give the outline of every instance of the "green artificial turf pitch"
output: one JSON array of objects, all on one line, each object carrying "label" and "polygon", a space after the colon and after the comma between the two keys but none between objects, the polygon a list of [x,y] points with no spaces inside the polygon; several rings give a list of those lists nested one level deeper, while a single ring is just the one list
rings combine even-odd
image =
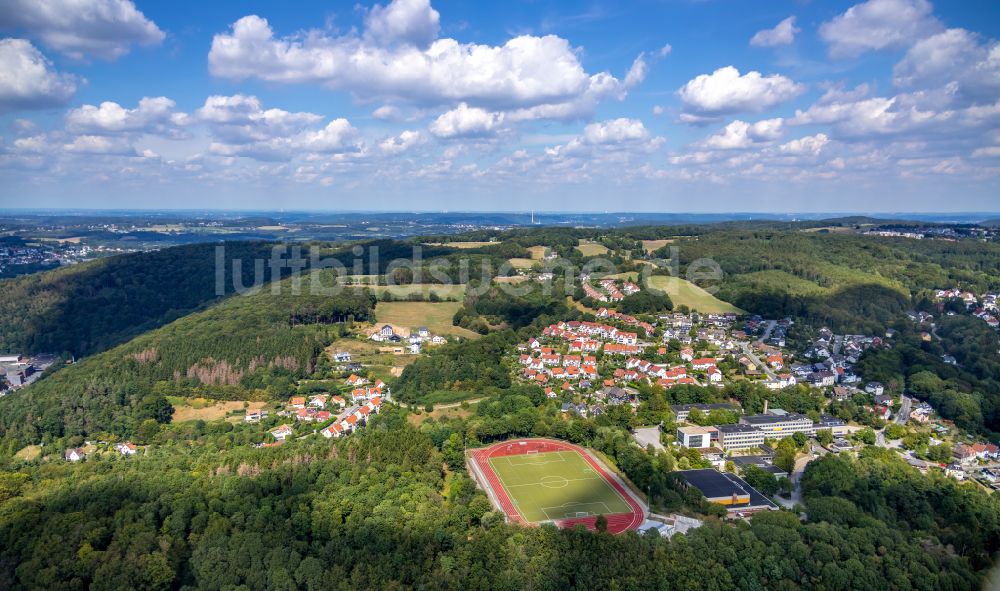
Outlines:
[{"label": "green artificial turf pitch", "polygon": [[608,515],[631,512],[632,508],[619,492],[578,453],[573,451],[556,451],[490,458],[489,462],[511,501],[525,520],[532,523],[546,521],[591,516],[599,514]]}]

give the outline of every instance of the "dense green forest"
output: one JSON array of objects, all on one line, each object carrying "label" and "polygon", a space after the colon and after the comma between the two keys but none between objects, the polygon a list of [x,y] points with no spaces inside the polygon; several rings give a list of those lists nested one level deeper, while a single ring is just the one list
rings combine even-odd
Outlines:
[{"label": "dense green forest", "polygon": [[395,391],[400,400],[408,402],[422,402],[424,395],[441,390],[478,392],[487,389],[508,388],[511,384],[510,371],[500,360],[516,342],[516,336],[511,330],[487,335],[482,338],[440,347],[429,354],[418,359],[406,367],[396,384]]},{"label": "dense green forest", "polygon": [[[228,279],[232,278],[232,262],[237,259],[244,261],[240,278],[243,285],[250,286],[254,281],[252,260],[269,258],[275,244],[259,242],[227,242],[220,244],[202,244],[110,257],[56,270],[0,281],[0,351],[26,353],[49,352],[82,356],[102,351],[151,329],[158,327],[219,299],[216,288],[216,246],[223,246]],[[259,279],[270,282],[271,270],[266,265]],[[226,295],[233,292],[233,282],[224,281]]]},{"label": "dense green forest", "polygon": [[[806,521],[789,512],[758,514],[747,522],[723,523],[709,516],[704,526],[669,539],[631,533],[618,536],[547,527],[527,528],[507,525],[464,472],[450,436],[437,445],[432,436],[409,427],[400,413],[388,413],[360,434],[338,442],[294,442],[277,448],[216,450],[210,440],[192,449],[169,444],[128,460],[110,456],[76,465],[57,463],[24,465],[18,473],[5,473],[0,488],[0,587],[8,589],[464,589],[844,589],[972,590],[978,588],[998,543],[1000,516],[995,498],[945,479],[923,477],[894,457],[866,452],[861,459],[826,457],[811,464],[804,476]],[[626,435],[611,426],[592,431],[590,443],[623,464],[614,449],[627,448],[647,460],[629,469],[667,477],[666,468],[649,462],[647,453],[623,441]],[[698,498],[678,499],[680,507],[699,507]]]},{"label": "dense green forest", "polygon": [[232,297],[204,311],[194,313],[50,375],[25,390],[0,399],[0,439],[9,447],[51,438],[107,432],[123,436],[130,435],[145,419],[170,420],[162,411],[166,395],[193,396],[228,399],[267,398],[287,396],[295,379],[309,375],[321,350],[339,335],[338,323],[371,320],[376,298],[366,290],[346,290],[333,297],[306,294],[292,295],[285,284],[282,294],[264,290],[251,295]]}]

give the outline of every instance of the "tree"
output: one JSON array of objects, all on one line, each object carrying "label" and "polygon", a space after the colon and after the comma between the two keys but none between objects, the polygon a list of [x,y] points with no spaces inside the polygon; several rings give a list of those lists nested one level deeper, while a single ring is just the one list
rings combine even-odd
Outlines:
[{"label": "tree", "polygon": [[855,433],[854,437],[856,440],[868,445],[875,445],[877,438],[876,434],[874,430],[870,428],[864,428]]},{"label": "tree", "polygon": [[792,439],[797,447],[801,448],[805,446],[808,442],[808,437],[802,432],[795,432],[792,437]]},{"label": "tree", "polygon": [[884,434],[887,439],[893,440],[900,439],[906,435],[907,431],[905,426],[894,423],[890,423],[885,428]]},{"label": "tree", "polygon": [[927,456],[930,460],[943,463],[951,460],[953,455],[952,447],[948,443],[943,443],[938,445],[930,446],[927,452]]},{"label": "tree", "polygon": [[772,496],[778,492],[779,486],[777,479],[773,474],[759,467],[751,465],[746,467],[743,471],[743,478],[749,485],[766,495]]},{"label": "tree", "polygon": [[595,530],[602,533],[607,531],[608,525],[608,521],[604,514],[598,514],[595,521]]},{"label": "tree", "polygon": [[794,450],[784,449],[779,449],[775,455],[773,463],[784,471],[790,474],[794,471],[796,457],[796,453]]},{"label": "tree", "polygon": [[833,437],[832,430],[828,429],[821,429],[816,431],[816,438],[819,443],[824,446],[829,446],[833,441]]}]

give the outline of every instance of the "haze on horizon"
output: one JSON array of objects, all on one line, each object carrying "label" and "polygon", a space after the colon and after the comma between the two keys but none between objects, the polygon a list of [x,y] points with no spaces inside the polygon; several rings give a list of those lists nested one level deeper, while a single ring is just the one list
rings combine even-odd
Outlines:
[{"label": "haze on horizon", "polygon": [[891,0],[745,3],[675,0],[658,5],[560,2],[472,3],[401,0],[383,2],[140,2],[121,0],[9,0],[0,7],[0,208],[77,208],[398,211],[954,212],[997,210],[1000,148],[1000,4],[966,1]]}]

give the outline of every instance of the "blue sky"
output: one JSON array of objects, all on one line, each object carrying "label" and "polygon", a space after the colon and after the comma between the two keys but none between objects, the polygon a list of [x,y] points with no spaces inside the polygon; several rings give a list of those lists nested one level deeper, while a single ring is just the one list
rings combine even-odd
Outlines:
[{"label": "blue sky", "polygon": [[0,9],[0,207],[205,208],[368,210],[862,211],[998,211],[1000,158],[1000,3],[975,1],[869,0],[865,2],[676,0],[656,2],[432,2],[416,0],[358,4],[343,2],[130,2],[126,0],[7,0]]}]

